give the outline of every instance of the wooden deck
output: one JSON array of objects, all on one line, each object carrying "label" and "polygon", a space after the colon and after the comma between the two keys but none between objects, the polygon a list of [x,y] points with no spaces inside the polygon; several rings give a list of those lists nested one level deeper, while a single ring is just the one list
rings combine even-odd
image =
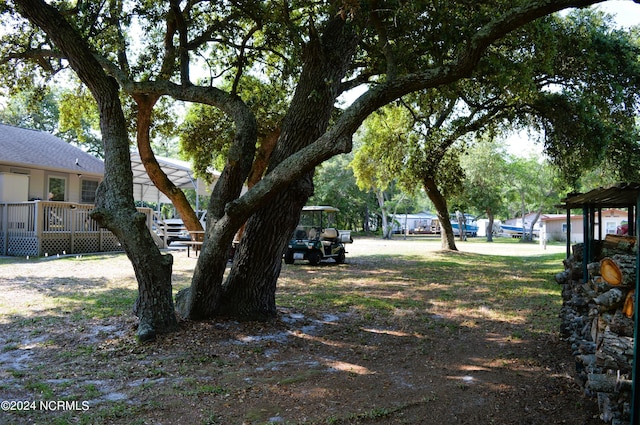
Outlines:
[{"label": "wooden deck", "polygon": [[[109,231],[99,227],[97,222],[90,218],[89,214],[94,207],[93,205],[47,201],[31,201],[16,203],[0,203],[0,255],[9,256],[44,256],[101,252],[121,251],[122,247],[116,237]],[[145,213],[147,217],[147,224],[157,243],[163,244],[153,230],[153,211],[148,208],[138,208],[138,211]]]}]

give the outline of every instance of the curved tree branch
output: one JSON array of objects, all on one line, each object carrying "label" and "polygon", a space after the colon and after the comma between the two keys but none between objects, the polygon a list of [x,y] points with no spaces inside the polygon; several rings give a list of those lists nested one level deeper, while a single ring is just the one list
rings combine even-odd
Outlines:
[{"label": "curved tree branch", "polygon": [[177,29],[179,37],[179,46],[178,51],[180,75],[182,84],[186,85],[190,85],[189,66],[188,34],[188,32],[185,17],[180,9],[179,0],[170,0],[170,7]]}]

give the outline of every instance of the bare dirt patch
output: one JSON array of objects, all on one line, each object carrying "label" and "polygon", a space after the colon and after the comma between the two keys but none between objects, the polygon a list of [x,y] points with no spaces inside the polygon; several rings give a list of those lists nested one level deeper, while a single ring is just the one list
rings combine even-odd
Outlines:
[{"label": "bare dirt patch", "polygon": [[[135,343],[135,318],[130,313],[136,287],[131,266],[123,255],[59,260],[0,263],[0,399],[15,401],[65,401],[69,403],[54,411],[0,411],[0,423],[215,424],[600,424],[594,400],[586,399],[572,379],[574,366],[568,343],[559,340],[555,325],[560,299],[548,294],[549,289],[532,270],[550,261],[545,255],[565,248],[513,245],[503,246],[474,243],[460,245],[461,253],[441,253],[437,242],[360,240],[349,247],[348,264],[311,267],[304,264],[285,266],[279,284],[280,318],[270,323],[240,323],[232,321],[183,322],[177,332],[146,345]],[[176,290],[187,285],[195,260],[177,251],[175,263]],[[519,248],[526,252],[518,268],[495,272],[502,266],[484,261],[487,255],[515,254]]]}]

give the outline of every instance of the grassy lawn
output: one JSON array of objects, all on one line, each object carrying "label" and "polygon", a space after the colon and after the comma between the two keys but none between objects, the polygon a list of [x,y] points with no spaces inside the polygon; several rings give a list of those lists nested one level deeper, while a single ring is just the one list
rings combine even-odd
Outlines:
[{"label": "grassy lawn", "polygon": [[[419,244],[402,254],[385,254],[369,253],[354,264],[338,267],[326,265],[315,269],[303,265],[286,268],[279,282],[279,304],[299,309],[340,310],[355,309],[369,315],[386,316],[403,311],[423,311],[454,316],[463,322],[484,319],[517,323],[529,323],[532,332],[549,332],[558,329],[557,314],[561,306],[560,287],[553,280],[554,274],[562,270],[563,253],[517,256],[518,250],[523,244],[514,239],[498,239],[497,244],[512,246],[516,256],[495,255],[466,252],[422,251]],[[477,238],[465,243],[481,246],[492,246]],[[428,240],[425,244],[440,243]]]},{"label": "grassy lawn", "polygon": [[[177,335],[169,335],[153,345],[136,344],[131,308],[136,296],[136,284],[130,264],[124,254],[57,259],[0,259],[0,392],[9,400],[46,400],[88,401],[91,408],[86,411],[41,411],[0,413],[0,423],[155,423],[150,417],[173,403],[204,406],[189,423],[269,423],[272,413],[266,406],[230,408],[224,397],[245,397],[246,391],[258,391],[246,381],[259,367],[249,369],[237,356],[254,359],[257,365],[268,363],[275,350],[290,357],[310,348],[305,345],[295,346],[294,355],[281,345],[274,348],[283,323],[270,325],[211,322],[190,323]],[[527,245],[505,239],[489,245],[478,239],[461,244],[461,252],[438,251],[439,241],[424,239],[388,242],[372,240],[350,247],[346,265],[323,264],[315,268],[304,264],[285,265],[278,283],[277,301],[283,315],[321,318],[334,326],[324,340],[350,341],[363,365],[377,358],[371,352],[379,336],[415,336],[417,343],[396,349],[409,350],[407,356],[430,351],[431,334],[455,335],[480,329],[502,335],[506,341],[522,341],[557,332],[561,288],[553,280],[553,275],[562,269],[562,253],[517,254]],[[281,376],[275,372],[250,378],[268,388],[276,386],[297,386],[320,379],[322,371],[314,367]],[[196,260],[178,252],[174,269],[175,290],[187,286]],[[286,423],[352,423],[339,417],[357,417],[364,413],[353,412],[305,421],[288,419]],[[302,329],[284,331],[285,336],[297,335],[310,346],[317,341]],[[360,379],[360,369],[352,367],[346,378]],[[514,255],[495,254],[504,247]],[[388,407],[389,412],[397,412],[403,405]],[[419,400],[435,400],[430,394]],[[333,316],[347,319],[334,322]],[[333,345],[323,341],[322,348]]]}]

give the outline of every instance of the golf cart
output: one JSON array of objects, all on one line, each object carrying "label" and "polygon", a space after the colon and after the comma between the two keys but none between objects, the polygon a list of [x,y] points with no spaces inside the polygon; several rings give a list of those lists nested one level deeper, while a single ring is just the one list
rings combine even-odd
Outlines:
[{"label": "golf cart", "polygon": [[299,223],[294,232],[284,256],[285,264],[293,264],[295,260],[307,260],[312,265],[317,265],[323,260],[333,258],[336,263],[344,263],[346,253],[344,244],[353,242],[349,231],[338,231],[335,227],[335,213],[339,211],[336,207],[325,206],[305,206],[302,211]]}]

